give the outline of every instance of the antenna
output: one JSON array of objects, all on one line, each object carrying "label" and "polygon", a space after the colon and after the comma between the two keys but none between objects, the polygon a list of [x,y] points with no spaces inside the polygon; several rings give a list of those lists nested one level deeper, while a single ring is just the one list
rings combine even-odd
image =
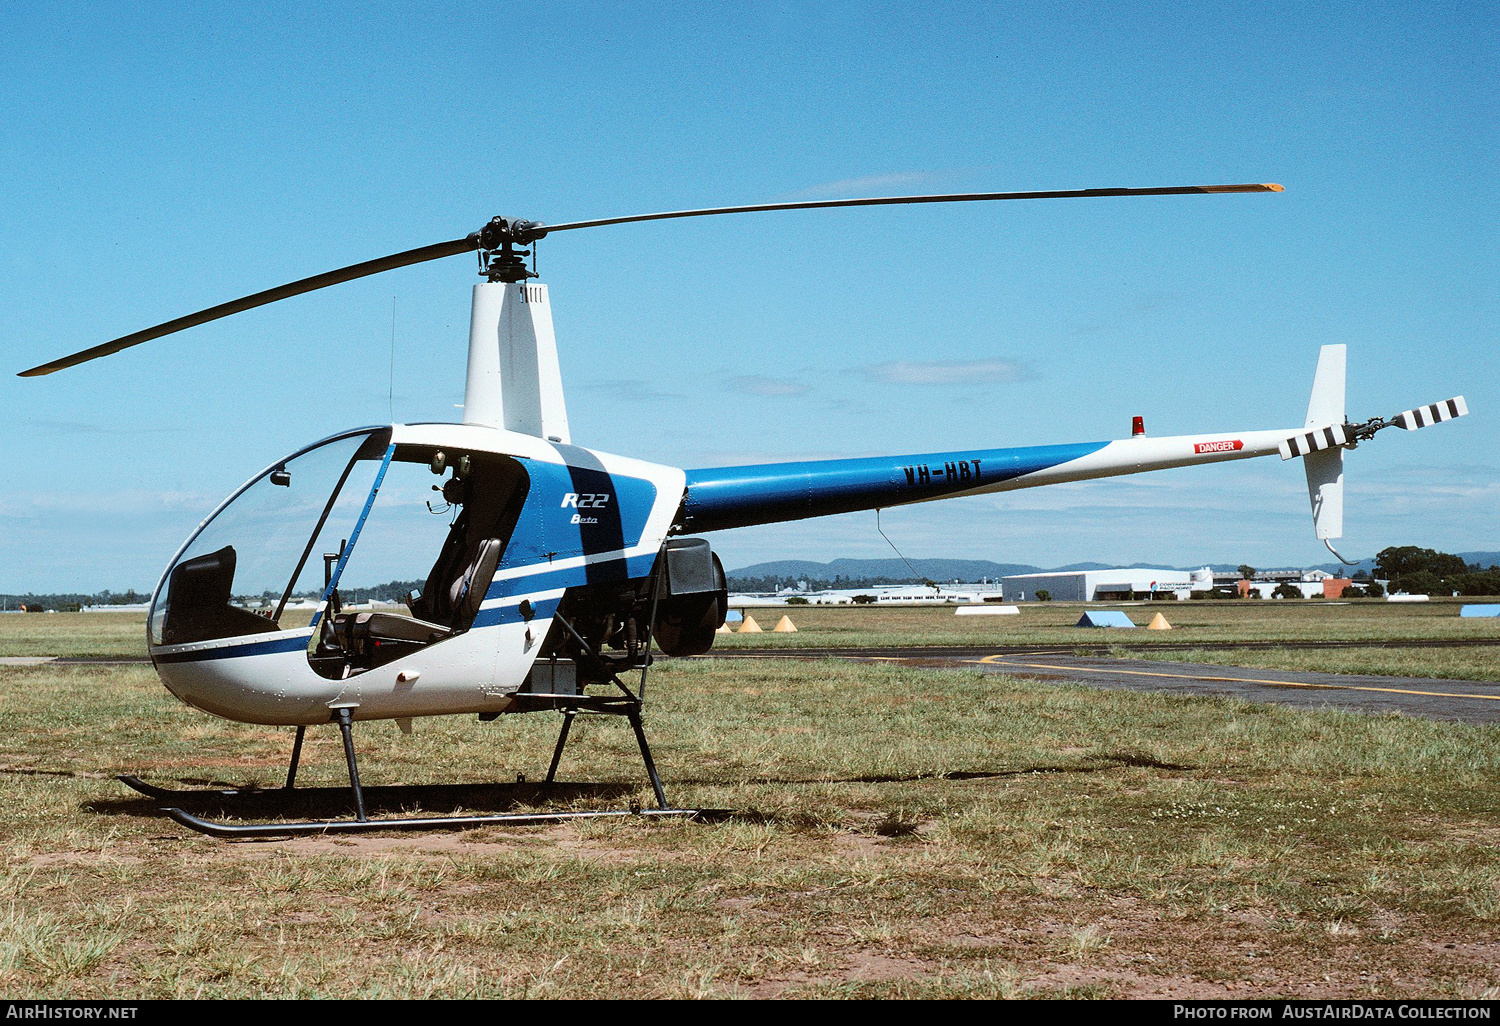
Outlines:
[{"label": "antenna", "polygon": [[881,536],[891,547],[902,561],[908,568],[914,578],[920,580],[926,580],[915,569],[911,564],[884,532],[881,526],[881,509],[877,506],[876,511],[877,531]]},{"label": "antenna", "polygon": [[393,400],[394,367],[396,334],[396,296],[393,295],[392,300],[390,368],[388,383],[388,398],[391,422],[395,423]]}]

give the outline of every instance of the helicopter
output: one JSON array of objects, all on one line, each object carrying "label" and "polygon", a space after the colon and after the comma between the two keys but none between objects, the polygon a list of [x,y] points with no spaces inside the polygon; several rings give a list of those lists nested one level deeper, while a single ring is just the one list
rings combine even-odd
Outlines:
[{"label": "helicopter", "polygon": [[[185,827],[222,838],[445,828],[633,815],[667,817],[701,815],[668,804],[641,720],[653,653],[674,657],[706,654],[726,617],[729,593],[722,563],[703,534],[733,528],[1275,454],[1304,462],[1316,534],[1330,550],[1343,531],[1343,454],[1390,426],[1413,430],[1468,414],[1463,396],[1355,424],[1344,412],[1345,346],[1323,346],[1303,427],[1148,438],[1138,418],[1129,439],[685,470],[573,444],[569,428],[548,287],[535,278],[536,243],[562,232],[674,218],[881,205],[1283,192],[1277,183],[930,195],[806,201],[663,212],[554,224],[498,216],[469,235],[333,270],[189,314],[21,372],[25,377],[49,374],[223,317],[365,276],[464,253],[477,253],[462,423],[379,424],[338,432],[268,464],[212,511],[172,556],[151,596],[146,631],[151,662],[168,691],[192,707],[235,721],[297,728],[282,792],[293,791],[306,728],[333,723],[340,729],[353,802],[353,818],[265,823],[226,823],[185,812],[183,796],[240,797],[254,789],[201,792],[159,787],[131,775],[120,780],[166,805],[163,811]],[[633,729],[657,808],[468,816],[369,817],[354,747],[353,724],[390,718],[408,733],[415,718],[462,714],[481,718],[540,711],[563,713],[546,781],[553,784],[576,715],[621,715]],[[343,597],[378,586],[394,611],[346,603]]]}]

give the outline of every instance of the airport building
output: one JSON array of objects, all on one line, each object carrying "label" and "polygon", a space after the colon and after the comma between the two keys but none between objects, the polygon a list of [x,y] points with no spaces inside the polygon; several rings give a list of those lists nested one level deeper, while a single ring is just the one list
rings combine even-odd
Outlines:
[{"label": "airport building", "polygon": [[1115,602],[1160,599],[1185,600],[1218,592],[1221,597],[1255,597],[1270,600],[1278,587],[1293,587],[1305,598],[1339,599],[1353,582],[1319,570],[1283,570],[1258,572],[1254,580],[1241,580],[1237,573],[1215,573],[1210,567],[1191,571],[1147,568],[1119,568],[1098,570],[1058,571],[1009,576],[996,581],[945,584],[937,587],[918,585],[884,585],[820,591],[788,588],[777,592],[733,593],[728,602],[732,608],[785,605],[790,600],[811,605],[876,605],[881,606],[994,604],[1038,601],[1038,592],[1047,591],[1049,600],[1067,602]]},{"label": "airport building", "polygon": [[970,584],[942,585],[936,588],[922,585],[881,585],[862,588],[819,591],[788,590],[775,593],[736,593],[729,596],[729,607],[782,606],[795,597],[811,605],[871,605],[888,606],[968,604],[1001,601],[1001,593],[998,584]]},{"label": "airport building", "polygon": [[1039,591],[1046,591],[1050,599],[1056,601],[1124,601],[1157,598],[1189,599],[1194,591],[1207,592],[1213,589],[1213,572],[1207,567],[1194,571],[1185,571],[1142,568],[1053,572],[1010,576],[1002,579],[1002,595],[1005,602],[1035,601]]}]

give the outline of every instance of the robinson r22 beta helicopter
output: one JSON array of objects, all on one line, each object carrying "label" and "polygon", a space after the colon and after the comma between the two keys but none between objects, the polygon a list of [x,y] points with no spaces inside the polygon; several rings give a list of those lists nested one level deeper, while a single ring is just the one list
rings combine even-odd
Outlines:
[{"label": "robinson r22 beta helicopter", "polygon": [[[1304,459],[1317,536],[1327,544],[1342,534],[1342,453],[1391,425],[1413,430],[1467,413],[1463,397],[1356,424],[1344,415],[1344,346],[1324,346],[1305,425],[1297,428],[992,449],[683,471],[571,444],[547,288],[525,264],[538,241],[550,234],[633,222],[766,211],[899,204],[1280,192],[1280,185],[1240,185],[936,195],[797,202],[657,213],[551,225],[497,217],[471,235],[335,270],[194,313],[23,372],[23,377],[48,374],[208,321],[345,281],[442,257],[477,251],[482,278],[473,293],[463,424],[386,424],[340,432],[270,464],[215,509],[174,555],[153,593],[147,627],[150,656],[166,688],[189,705],[236,721],[297,727],[285,788],[293,788],[306,727],[332,722],[340,726],[354,803],[354,819],[233,825],[167,809],[184,826],[219,836],[260,836],[402,828],[446,828],[579,817],[694,814],[668,806],[643,728],[641,712],[652,647],[672,657],[705,653],[726,616],[727,590],[723,568],[703,532],[1271,454]],[[580,711],[625,716],[634,730],[659,809],[553,814],[368,818],[353,745],[353,722],[457,714],[497,715],[556,709],[564,716],[546,780],[553,782],[574,718]],[[405,613],[345,608],[340,594],[389,582],[410,582]],[[166,802],[185,794],[123,776],[129,786]],[[294,598],[318,594],[310,618],[295,616]]]}]

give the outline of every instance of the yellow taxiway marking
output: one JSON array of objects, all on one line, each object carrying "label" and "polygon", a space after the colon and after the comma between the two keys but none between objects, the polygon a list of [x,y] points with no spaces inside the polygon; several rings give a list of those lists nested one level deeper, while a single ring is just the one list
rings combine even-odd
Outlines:
[{"label": "yellow taxiway marking", "polygon": [[[1219,682],[1251,683],[1319,689],[1350,690],[1391,693],[1436,697],[1449,697],[1500,700],[1500,694],[1451,693],[1368,686],[1318,683],[1250,678],[1242,678],[1115,669],[1096,667],[1108,673]],[[1090,667],[1010,662],[1004,660],[1002,656],[994,655],[970,661],[990,665],[1046,669],[1076,672]]]}]

